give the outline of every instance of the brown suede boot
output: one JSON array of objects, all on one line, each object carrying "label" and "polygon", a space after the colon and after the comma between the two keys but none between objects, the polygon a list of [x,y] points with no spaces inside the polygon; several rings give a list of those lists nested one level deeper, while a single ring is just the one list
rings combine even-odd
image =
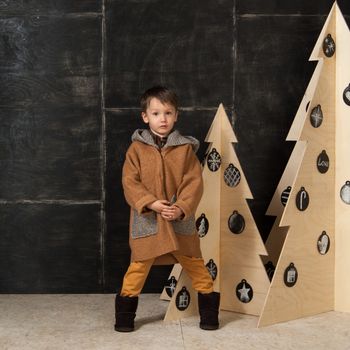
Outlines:
[{"label": "brown suede boot", "polygon": [[115,325],[114,327],[116,331],[121,332],[130,332],[134,330],[134,321],[138,304],[138,297],[124,297],[118,294],[117,293],[115,300]]},{"label": "brown suede boot", "polygon": [[199,325],[201,329],[208,330],[215,330],[219,328],[219,324],[218,317],[220,301],[220,293],[216,292],[211,293],[207,294],[198,293],[198,304],[200,316],[200,323]]}]

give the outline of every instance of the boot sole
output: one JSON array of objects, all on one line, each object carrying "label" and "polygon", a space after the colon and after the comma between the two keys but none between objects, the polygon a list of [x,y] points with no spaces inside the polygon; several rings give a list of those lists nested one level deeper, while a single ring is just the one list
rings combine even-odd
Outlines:
[{"label": "boot sole", "polygon": [[134,328],[126,327],[118,327],[116,326],[114,327],[115,331],[120,332],[130,332],[134,331]]},{"label": "boot sole", "polygon": [[200,328],[204,330],[217,330],[219,327],[219,325],[200,325]]}]

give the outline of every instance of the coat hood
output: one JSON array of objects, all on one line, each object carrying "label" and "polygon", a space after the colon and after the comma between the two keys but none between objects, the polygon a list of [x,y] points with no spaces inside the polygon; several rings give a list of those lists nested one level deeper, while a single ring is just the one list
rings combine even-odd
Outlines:
[{"label": "coat hood", "polygon": [[[184,145],[185,144],[191,144],[194,152],[196,152],[199,148],[200,143],[197,139],[191,136],[183,136],[176,130],[175,130],[169,134],[167,138],[167,141],[164,147]],[[151,145],[155,147],[159,147],[155,143],[151,134],[150,130],[146,129],[136,129],[132,136],[132,141],[139,141],[146,144]]]}]

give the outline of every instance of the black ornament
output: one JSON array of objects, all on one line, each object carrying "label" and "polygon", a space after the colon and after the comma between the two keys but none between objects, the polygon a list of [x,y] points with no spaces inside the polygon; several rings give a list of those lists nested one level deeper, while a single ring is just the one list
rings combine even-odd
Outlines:
[{"label": "black ornament", "polygon": [[208,268],[209,274],[211,275],[213,282],[216,279],[218,270],[217,271],[217,266],[213,260],[214,259],[210,259],[208,263],[206,264],[207,270]]},{"label": "black ornament", "polygon": [[271,281],[273,277],[275,271],[275,267],[271,261],[269,261],[264,265],[269,279]]},{"label": "black ornament", "polygon": [[211,152],[208,155],[207,159],[207,163],[209,170],[213,172],[217,171],[220,167],[221,163],[221,157],[220,155],[214,147]]},{"label": "black ornament", "polygon": [[340,196],[343,202],[347,204],[350,204],[350,181],[346,181],[346,182],[342,187],[340,191]]},{"label": "black ornament", "polygon": [[322,123],[323,119],[323,114],[322,109],[320,105],[318,105],[312,109],[310,116],[310,120],[311,124],[314,128],[318,128]]},{"label": "black ornament", "polygon": [[323,174],[327,172],[329,168],[329,158],[325,150],[323,150],[319,155],[317,159],[317,168],[319,172]]},{"label": "black ornament", "polygon": [[191,299],[190,294],[186,288],[185,285],[178,293],[176,297],[176,301],[175,303],[178,310],[182,311],[186,310],[190,303]]},{"label": "black ornament", "polygon": [[226,169],[224,173],[224,180],[227,185],[231,187],[234,187],[238,185],[240,181],[241,177],[240,172],[231,162],[228,167]]},{"label": "black ornament", "polygon": [[235,210],[230,216],[228,220],[228,226],[231,232],[235,234],[239,234],[242,233],[245,227],[245,222],[244,217]]},{"label": "black ornament", "polygon": [[204,213],[202,213],[198,219],[196,221],[196,227],[198,234],[200,238],[204,237],[207,233],[209,229],[209,223]]},{"label": "black ornament", "polygon": [[167,281],[165,288],[165,290],[168,296],[171,297],[173,296],[177,283],[177,281],[175,277],[173,276],[171,276]]},{"label": "black ornament", "polygon": [[236,290],[236,295],[239,300],[244,303],[248,303],[252,300],[253,296],[253,289],[249,283],[244,279],[242,279],[242,281],[237,285]]},{"label": "black ornament", "polygon": [[288,200],[291,190],[291,186],[289,186],[282,192],[281,197],[281,202],[283,206],[285,206]]},{"label": "black ornament", "polygon": [[350,83],[345,89],[343,93],[343,99],[345,103],[349,106],[350,106]]},{"label": "black ornament", "polygon": [[304,187],[301,187],[300,191],[297,193],[296,198],[296,205],[299,210],[302,211],[306,210],[309,204],[309,195],[307,191],[306,191]]},{"label": "black ornament", "polygon": [[292,287],[296,284],[298,276],[298,272],[293,263],[289,263],[291,264],[286,268],[284,275],[284,282],[287,287]]},{"label": "black ornament", "polygon": [[334,54],[335,53],[336,47],[335,43],[331,35],[332,34],[327,34],[327,35],[323,42],[323,50],[326,57],[332,57]]},{"label": "black ornament", "polygon": [[309,100],[306,106],[306,111],[307,113],[310,103],[310,102]]},{"label": "black ornament", "polygon": [[317,243],[317,248],[320,254],[323,255],[327,254],[328,251],[330,246],[330,239],[326,232],[327,231],[323,231],[321,235],[319,237]]}]

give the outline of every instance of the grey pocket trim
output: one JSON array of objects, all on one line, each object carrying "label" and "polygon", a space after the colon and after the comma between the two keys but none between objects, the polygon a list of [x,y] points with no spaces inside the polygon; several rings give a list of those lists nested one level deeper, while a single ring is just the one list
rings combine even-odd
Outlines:
[{"label": "grey pocket trim", "polygon": [[157,220],[155,212],[148,213],[143,215],[139,215],[137,211],[133,208],[133,219],[131,233],[131,237],[134,239],[145,237],[156,234],[157,232]]},{"label": "grey pocket trim", "polygon": [[185,220],[173,221],[172,223],[174,231],[176,234],[187,235],[192,235],[195,231],[196,233],[195,219],[194,214],[187,219]]}]

